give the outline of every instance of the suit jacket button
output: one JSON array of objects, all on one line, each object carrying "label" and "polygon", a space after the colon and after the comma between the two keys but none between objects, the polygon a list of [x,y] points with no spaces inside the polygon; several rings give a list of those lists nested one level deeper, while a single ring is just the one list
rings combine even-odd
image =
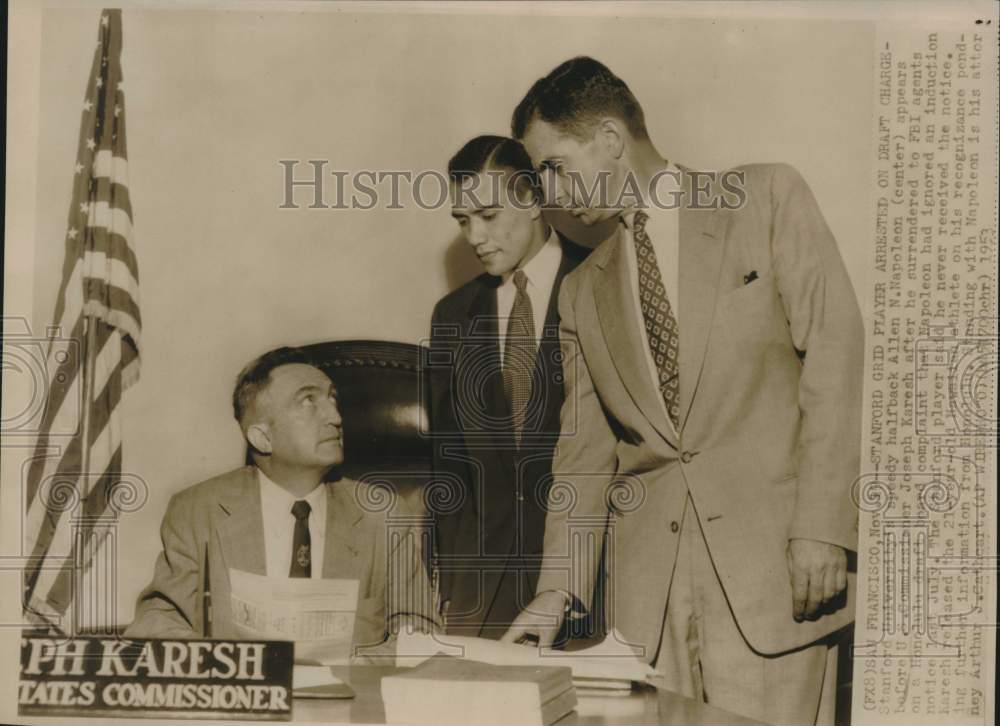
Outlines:
[{"label": "suit jacket button", "polygon": [[524,501],[524,497],[522,493],[517,491],[516,495],[516,499],[519,503]]},{"label": "suit jacket button", "polygon": [[672,521],[670,524],[670,529],[672,533],[677,533],[679,530],[679,523],[676,521]]},{"label": "suit jacket button", "polygon": [[681,453],[680,459],[684,463],[690,463],[694,455],[689,451],[685,451]]}]

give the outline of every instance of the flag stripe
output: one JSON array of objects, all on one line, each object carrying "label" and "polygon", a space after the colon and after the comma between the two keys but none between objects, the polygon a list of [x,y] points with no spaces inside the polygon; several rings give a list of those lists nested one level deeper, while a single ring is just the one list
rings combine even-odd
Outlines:
[{"label": "flag stripe", "polygon": [[132,223],[128,211],[112,205],[107,201],[96,200],[85,203],[87,208],[80,207],[80,216],[86,220],[86,226],[90,228],[104,228],[109,231],[120,235],[131,243],[132,237]]},{"label": "flag stripe", "polygon": [[[111,331],[106,343],[101,347],[95,361],[94,372],[93,390],[98,393],[98,397],[103,397],[107,387],[114,377],[120,367],[123,347],[120,333],[115,329],[108,326],[103,326]],[[110,413],[115,405],[108,406],[106,401],[101,404],[95,403],[95,407],[100,410],[102,406]],[[90,425],[93,427],[93,420]]]},{"label": "flag stripe", "polygon": [[121,183],[113,181],[108,178],[101,177],[94,180],[92,196],[96,202],[101,202],[120,210],[126,214],[131,222],[132,216],[132,210],[128,187]]},{"label": "flag stripe", "polygon": [[[82,351],[79,344],[84,327],[83,316],[78,316],[70,331],[61,333],[61,337],[50,338],[49,354],[46,361],[47,377],[47,385],[45,389],[45,406],[40,429],[46,433],[52,432],[55,423],[59,418],[64,402],[75,387],[79,367],[82,359]],[[55,430],[59,433],[68,431],[60,426]]]},{"label": "flag stripe", "polygon": [[[137,339],[141,321],[138,305],[128,290],[111,284],[104,279],[89,277],[84,279],[85,299],[84,308],[86,312],[97,315],[115,323],[113,316],[116,312],[131,319],[128,331],[130,335],[135,331],[133,337]],[[91,303],[97,303],[100,307],[91,307]]]},{"label": "flag stripe", "polygon": [[109,256],[102,251],[88,250],[85,254],[84,266],[86,271],[85,279],[93,279],[105,281],[114,287],[123,290],[133,302],[139,297],[138,281],[133,275],[127,264],[122,260]]},{"label": "flag stripe", "polygon": [[[117,417],[112,416],[121,396],[121,367],[116,367],[110,374],[107,384],[96,396],[92,424],[89,435],[92,452],[91,456],[93,461],[98,460],[102,452],[107,452],[111,449],[106,440],[111,434],[114,427],[112,423]],[[99,464],[92,464],[88,469],[93,472],[103,470]]]},{"label": "flag stripe", "polygon": [[92,176],[99,180],[106,179],[124,187],[127,193],[128,175],[128,160],[123,156],[114,155],[111,150],[101,149],[95,154],[93,172]]},{"label": "flag stripe", "polygon": [[[74,381],[73,396],[66,398],[60,410],[61,422],[77,427],[71,435],[57,437],[51,436],[47,433],[40,439],[36,449],[36,456],[30,465],[25,500],[29,515],[36,504],[37,493],[40,486],[55,474],[62,461],[73,454],[74,450],[78,453],[80,430],[79,423],[80,412],[75,404],[80,398],[78,376]],[[50,445],[60,445],[65,447],[60,455],[48,454]]]},{"label": "flag stripe", "polygon": [[112,259],[117,260],[126,266],[131,277],[138,281],[138,262],[128,239],[116,233],[110,232],[103,228],[92,228],[90,232],[92,240],[92,247],[93,253],[102,254]]},{"label": "flag stripe", "polygon": [[71,439],[63,455],[56,464],[51,474],[38,483],[38,492],[29,510],[28,525],[36,527],[39,534],[29,548],[31,558],[42,558],[49,547],[49,541],[62,508],[54,495],[53,490],[55,486],[64,486],[64,482],[76,483],[81,466],[81,433]]},{"label": "flag stripe", "polygon": [[81,314],[83,301],[82,292],[82,261],[75,256],[72,267],[65,268],[66,277],[60,290],[54,315],[55,324],[57,331],[49,340],[49,358],[51,358],[55,347],[59,345],[69,345],[78,346],[82,339],[83,325]]}]

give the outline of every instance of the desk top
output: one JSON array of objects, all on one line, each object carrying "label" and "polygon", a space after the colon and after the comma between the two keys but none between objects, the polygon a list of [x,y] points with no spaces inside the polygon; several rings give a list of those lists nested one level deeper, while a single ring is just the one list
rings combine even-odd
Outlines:
[{"label": "desk top", "polygon": [[[578,701],[577,710],[558,721],[558,726],[611,726],[624,725],[650,726],[662,724],[673,726],[760,726],[758,722],[664,690],[658,690],[650,686],[644,686],[628,692],[609,692],[577,689]],[[357,696],[353,699],[295,699],[293,707],[293,721],[311,721],[348,724],[385,724],[385,716],[380,693],[380,678],[405,670],[387,666],[356,665],[330,667],[334,675],[350,684]]]}]

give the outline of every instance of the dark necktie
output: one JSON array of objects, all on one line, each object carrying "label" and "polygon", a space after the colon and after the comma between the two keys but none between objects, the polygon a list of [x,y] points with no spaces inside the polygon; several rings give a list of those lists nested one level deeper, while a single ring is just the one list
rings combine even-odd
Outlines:
[{"label": "dark necktie", "polygon": [[289,577],[296,578],[311,578],[311,540],[308,525],[308,519],[311,509],[309,503],[304,500],[298,500],[293,505],[291,511],[295,519],[292,550],[292,557]]},{"label": "dark necktie", "polygon": [[536,350],[535,339],[535,329],[531,301],[526,290],[527,278],[522,270],[516,270],[513,277],[516,293],[508,324],[505,342],[502,374],[505,393],[510,404],[512,420],[516,443],[520,446],[525,421],[531,400],[532,386],[532,377]]},{"label": "dark necktie", "polygon": [[658,372],[660,392],[664,399],[669,416],[676,429],[679,419],[679,331],[677,322],[668,300],[655,253],[649,237],[645,231],[648,215],[641,210],[634,214],[633,232],[638,268],[638,284],[642,311],[650,349]]}]

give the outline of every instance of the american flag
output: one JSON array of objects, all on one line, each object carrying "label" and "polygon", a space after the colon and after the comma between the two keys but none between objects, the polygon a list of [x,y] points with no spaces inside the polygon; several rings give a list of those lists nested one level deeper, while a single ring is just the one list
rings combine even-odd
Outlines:
[{"label": "american flag", "polygon": [[[79,595],[81,578],[108,529],[107,522],[117,516],[116,499],[136,497],[135,491],[122,491],[122,449],[118,407],[123,391],[138,379],[141,318],[138,303],[138,268],[135,256],[127,170],[124,91],[120,60],[122,45],[121,10],[102,10],[97,45],[81,109],[82,117],[66,239],[63,273],[47,350],[47,396],[35,450],[27,469],[25,500],[25,551],[29,558],[24,577],[24,613],[29,622],[75,633],[81,621]],[[98,597],[114,599],[114,592],[98,593]]]}]

